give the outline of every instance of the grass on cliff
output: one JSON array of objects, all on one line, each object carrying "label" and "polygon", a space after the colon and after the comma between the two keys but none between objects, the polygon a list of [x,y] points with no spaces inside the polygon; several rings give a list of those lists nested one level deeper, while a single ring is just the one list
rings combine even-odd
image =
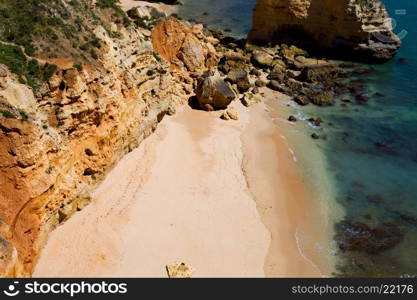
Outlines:
[{"label": "grass on cliff", "polygon": [[9,67],[10,71],[16,74],[19,78],[19,82],[27,84],[35,90],[38,90],[42,84],[44,82],[50,78],[56,70],[58,68],[56,66],[48,63],[42,65],[35,59],[27,59],[20,47],[15,46],[0,44],[0,64],[3,64]]},{"label": "grass on cliff", "polygon": [[126,25],[127,17],[119,5],[119,0],[97,0],[96,5],[99,10],[93,11],[85,0],[73,0],[66,2],[51,0],[0,0],[0,64],[4,64],[14,73],[18,75],[20,82],[27,84],[36,91],[52,76],[57,67],[50,64],[40,64],[34,57],[44,57],[53,58],[68,55],[72,56],[75,61],[94,61],[98,59],[97,50],[101,45],[101,41],[94,35],[92,28],[98,24],[103,24],[102,20],[95,12],[111,15],[118,23],[122,22]]}]

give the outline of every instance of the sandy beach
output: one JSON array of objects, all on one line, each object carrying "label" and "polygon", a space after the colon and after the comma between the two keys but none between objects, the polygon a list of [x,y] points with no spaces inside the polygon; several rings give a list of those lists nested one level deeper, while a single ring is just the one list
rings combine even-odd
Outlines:
[{"label": "sandy beach", "polygon": [[34,277],[89,277],[98,276],[119,277],[167,277],[165,266],[177,262],[185,262],[195,269],[194,277],[286,277],[290,276],[313,277],[326,275],[325,266],[308,246],[301,249],[296,237],[300,229],[316,242],[324,238],[321,231],[310,224],[309,218],[314,218],[314,200],[309,196],[300,171],[295,162],[291,152],[267,113],[264,104],[258,104],[248,109],[236,101],[232,104],[240,115],[239,121],[224,121],[219,118],[220,112],[209,113],[184,107],[174,117],[166,117],[157,128],[156,132],[122,160],[111,172],[95,193],[91,204],[53,232],[41,256],[34,273]]}]

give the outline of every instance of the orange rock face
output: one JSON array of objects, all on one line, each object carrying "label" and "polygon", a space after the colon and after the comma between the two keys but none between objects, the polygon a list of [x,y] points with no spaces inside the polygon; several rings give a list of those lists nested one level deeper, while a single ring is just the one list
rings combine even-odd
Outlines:
[{"label": "orange rock face", "polygon": [[42,248],[52,230],[90,202],[90,194],[115,164],[127,153],[136,147],[146,137],[152,133],[172,104],[183,100],[181,87],[167,71],[168,64],[155,58],[151,44],[141,32],[133,28],[120,30],[118,39],[113,39],[102,27],[97,27],[95,33],[104,43],[99,52],[101,66],[84,65],[81,71],[75,68],[58,69],[36,97],[30,88],[18,82],[18,78],[0,64],[0,276],[30,276]]},{"label": "orange rock face", "polygon": [[206,63],[209,58],[213,58],[217,56],[216,52],[210,44],[203,41],[203,35],[201,31],[202,27],[197,25],[192,28],[188,27],[175,18],[171,18],[156,25],[152,33],[152,41],[155,52],[156,52],[171,64],[174,69],[186,69],[187,71],[194,72],[204,71],[208,64]]}]

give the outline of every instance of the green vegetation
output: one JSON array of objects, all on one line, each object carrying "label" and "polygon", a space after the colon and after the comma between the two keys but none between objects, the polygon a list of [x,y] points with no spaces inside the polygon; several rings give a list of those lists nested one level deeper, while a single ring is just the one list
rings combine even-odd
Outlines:
[{"label": "green vegetation", "polygon": [[97,10],[91,9],[86,0],[75,0],[67,1],[67,5],[61,1],[51,0],[0,0],[0,64],[4,64],[14,73],[18,76],[19,82],[29,85],[34,91],[38,91],[57,69],[55,65],[41,63],[35,57],[54,58],[69,55],[78,63],[73,66],[78,70],[82,70],[82,63],[92,63],[99,58],[99,50],[103,42],[94,34],[93,29],[100,23],[112,37],[117,37],[117,33],[111,33],[106,26],[108,19],[116,23],[122,23],[126,26],[130,24],[130,20],[121,8],[119,0],[96,0]]},{"label": "green vegetation", "polygon": [[52,170],[52,166],[48,166],[48,168],[44,171],[46,172],[44,173],[51,174]]},{"label": "green vegetation", "polygon": [[8,111],[2,110],[0,110],[0,114],[4,116],[6,118],[15,119],[16,117],[15,115]]},{"label": "green vegetation", "polygon": [[[35,55],[37,50],[33,42],[33,36],[39,36],[48,39],[56,40],[58,36],[56,32],[61,32],[67,38],[73,37],[76,29],[72,26],[64,23],[63,19],[68,18],[68,13],[56,4],[53,4],[54,1],[48,0],[2,0],[0,3],[0,39],[7,42],[22,46],[27,54],[31,56]],[[60,14],[60,16],[53,16],[47,12],[48,6],[56,9]]]},{"label": "green vegetation", "polygon": [[44,82],[50,78],[56,70],[58,68],[56,66],[48,63],[42,65],[35,59],[27,59],[20,47],[15,46],[0,44],[0,64],[3,64],[9,67],[10,71],[18,75],[19,82],[27,84],[35,90],[38,90],[43,82]]},{"label": "green vegetation", "polygon": [[83,68],[82,64],[76,63],[72,66],[79,71],[82,71],[83,69]]}]

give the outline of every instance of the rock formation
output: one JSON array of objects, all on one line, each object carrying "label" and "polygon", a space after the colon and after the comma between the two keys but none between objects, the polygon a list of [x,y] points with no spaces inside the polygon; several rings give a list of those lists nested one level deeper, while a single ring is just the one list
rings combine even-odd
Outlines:
[{"label": "rock formation", "polygon": [[219,58],[212,44],[204,41],[204,36],[202,32],[203,27],[200,25],[195,25],[194,27],[190,28],[174,18],[171,18],[156,25],[152,33],[152,42],[155,50],[159,55],[172,64],[175,68],[185,69],[190,72],[198,72],[200,74],[208,68],[216,66]]},{"label": "rock formation", "polygon": [[168,265],[166,267],[167,273],[170,279],[171,278],[191,278],[193,274],[195,271],[192,267],[185,263],[174,263],[176,264]]},{"label": "rock formation", "polygon": [[196,94],[200,107],[207,110],[220,109],[224,109],[237,97],[231,88],[220,76],[218,72],[207,72],[203,78],[201,78],[200,82],[197,89]]},{"label": "rock formation", "polygon": [[[75,36],[72,48],[63,35],[71,32],[60,32],[55,28],[53,39],[44,49],[40,47],[48,41],[44,38],[39,41],[34,34],[31,44],[22,45],[26,53],[19,51],[19,44],[7,44],[0,39],[0,98],[0,276],[30,276],[40,251],[52,230],[90,202],[90,194],[115,164],[127,153],[136,147],[147,136],[152,133],[165,114],[172,110],[172,104],[185,101],[184,89],[168,71],[169,64],[155,55],[150,39],[145,29],[133,25],[118,7],[99,7],[80,10],[64,1],[37,9],[41,16],[54,17],[66,21],[65,26],[74,26],[81,21],[79,36],[86,33],[90,41],[87,45],[77,46]],[[29,57],[28,50],[34,44],[38,45],[36,56]],[[61,59],[47,55],[56,46]],[[10,53],[14,53],[22,63],[18,65],[10,60]],[[35,75],[48,69],[48,74]]]},{"label": "rock formation", "polygon": [[350,59],[380,62],[388,60],[394,56],[401,44],[400,40],[392,31],[392,26],[387,12],[383,4],[378,0],[258,0],[254,9],[253,20],[253,27],[248,37],[250,43],[262,43],[275,42],[292,44],[304,47],[310,50],[320,51],[321,55],[325,51],[328,56],[337,57],[350,57]]}]

